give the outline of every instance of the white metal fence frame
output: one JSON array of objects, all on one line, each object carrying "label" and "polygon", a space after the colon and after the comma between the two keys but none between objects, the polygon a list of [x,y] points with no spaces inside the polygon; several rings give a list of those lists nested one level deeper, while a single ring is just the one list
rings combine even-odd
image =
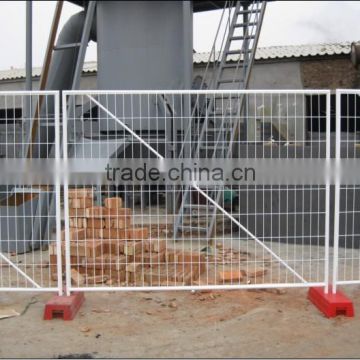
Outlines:
[{"label": "white metal fence frame", "polygon": [[[230,213],[217,204],[194,182],[193,187],[200,193],[222,213],[243,230],[265,250],[301,280],[300,282],[287,283],[237,284],[211,285],[213,284],[184,286],[103,286],[73,286],[71,280],[70,236],[69,217],[69,184],[65,178],[64,187],[65,229],[65,254],[66,276],[66,289],[68,294],[73,291],[130,291],[167,290],[202,289],[239,289],[283,287],[300,287],[323,286],[328,293],[329,279],[329,219],[330,197],[330,184],[328,183],[317,191],[323,190],[325,195],[324,209],[321,213],[324,217],[324,225],[323,234],[318,236],[324,238],[323,257],[318,261],[323,264],[323,276],[321,281],[307,281],[284,260],[244,226]],[[67,104],[75,104],[76,100],[71,97],[82,96],[96,104],[106,115],[114,120],[127,132],[157,157],[162,158],[161,154],[137,134],[115,114],[94,98],[98,95],[103,96],[123,96],[127,95],[142,96],[156,95],[173,96],[208,95],[212,96],[237,94],[241,95],[275,95],[294,96],[296,109],[296,95],[303,96],[303,103],[306,95],[324,95],[326,99],[326,113],[325,117],[326,127],[326,139],[315,139],[314,142],[326,143],[325,159],[330,160],[330,91],[326,90],[250,90],[234,91],[230,90],[210,91],[176,91],[172,90],[160,91],[81,91],[64,91],[62,95],[63,113],[63,135],[64,161],[66,166],[68,159],[68,126],[76,117],[69,117],[70,110],[75,115],[76,108],[68,110]],[[303,144],[307,141],[303,138],[299,142]],[[307,261],[302,257],[303,264]],[[289,101],[287,97],[287,106],[289,106]],[[79,106],[85,106],[82,102]],[[295,139],[294,143],[299,140]]]},{"label": "white metal fence frame", "polygon": [[[355,224],[359,223],[360,215],[358,192],[360,191],[360,183],[350,185],[342,182],[339,172],[338,174],[335,185],[334,208],[334,227],[333,231],[334,237],[333,270],[333,293],[336,293],[337,285],[343,285],[360,284],[360,256],[358,244],[360,235],[357,229],[355,229]],[[340,169],[342,160],[360,157],[357,151],[357,136],[356,132],[360,130],[356,123],[360,117],[356,108],[357,104],[360,104],[358,97],[360,94],[360,90],[352,89],[336,89],[336,164]],[[354,104],[350,106],[349,96],[353,96]],[[345,120],[345,132],[342,131],[343,120]],[[351,132],[349,127],[353,126],[353,136],[350,136]],[[350,111],[354,111],[353,115]]]},{"label": "white metal fence frame", "polygon": [[[57,262],[51,265],[49,247],[56,248],[57,253],[61,253],[61,228],[60,179],[57,178],[56,182],[36,185],[25,183],[20,185],[12,186],[2,185],[1,194],[3,198],[0,228],[3,223],[2,236],[15,232],[13,240],[0,238],[0,291],[15,292],[57,292],[60,296],[63,292],[63,285],[61,277],[62,262],[61,256],[57,258]],[[45,158],[39,153],[46,150],[46,158],[53,158],[57,164],[60,160],[60,107],[58,91],[0,91],[0,100],[4,113],[0,143],[2,153],[1,158],[8,159]],[[45,217],[51,218],[55,227],[55,240],[51,242],[50,238],[44,238],[44,232],[39,229],[39,239],[30,239],[34,232],[34,223],[31,224],[31,233],[16,228],[22,222],[38,220]],[[10,216],[10,207],[18,207],[17,203],[10,205],[9,197],[18,195],[25,199],[25,195],[29,195],[31,200],[22,200],[21,205],[32,201],[33,195],[37,200],[36,211],[32,205],[19,214],[18,209]],[[40,130],[42,125],[53,127],[53,143],[47,138],[51,130],[45,129],[45,138],[41,137]],[[56,267],[57,279],[51,279],[51,271]],[[50,206],[54,207],[51,214],[42,214]],[[49,234],[52,229],[47,222],[45,234]],[[29,248],[22,250],[26,243],[29,243]],[[26,169],[24,169],[23,178],[26,179]],[[32,248],[36,242],[37,249]],[[6,252],[1,248],[6,246]],[[16,113],[20,108],[20,115]],[[40,198],[43,193],[45,198]],[[25,237],[30,234],[30,238]],[[35,254],[38,249],[39,254]]]}]

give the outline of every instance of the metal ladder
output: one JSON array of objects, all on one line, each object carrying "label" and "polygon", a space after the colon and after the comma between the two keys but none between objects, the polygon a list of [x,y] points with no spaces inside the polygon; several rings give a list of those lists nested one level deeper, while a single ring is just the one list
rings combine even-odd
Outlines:
[{"label": "metal ladder", "polygon": [[[80,43],[69,44],[58,47],[54,46],[57,25],[55,29],[51,31],[48,46],[50,50],[47,53],[45,61],[46,67],[45,66],[46,73],[50,63],[52,51],[65,51],[71,48],[79,48],[76,61],[71,90],[75,90],[79,88],[80,80],[85,58],[87,46],[89,41],[91,25],[95,15],[96,5],[97,1],[89,1],[86,9],[84,25],[82,31]],[[46,222],[44,232],[43,230],[44,239],[49,239],[51,230],[54,226],[55,202],[55,194],[51,193],[49,201],[49,204],[42,204],[42,206],[47,206],[49,216]],[[61,6],[60,9],[55,12],[55,18],[57,18],[57,23],[58,24],[61,12]],[[74,109],[74,104],[70,103],[68,109]],[[62,142],[60,144],[60,153],[62,154],[63,151]],[[54,154],[54,146],[51,149],[51,154]],[[33,226],[36,228],[38,226],[37,223]],[[62,3],[60,0],[58,4]],[[45,75],[47,78],[47,73]]]},{"label": "metal ladder", "polygon": [[[225,44],[219,58],[219,67],[213,79],[210,87],[218,90],[225,89],[230,84],[234,90],[247,88],[264,15],[266,6],[266,1],[237,1],[228,5],[235,7],[229,18],[229,26]],[[243,96],[230,97],[228,107],[218,112],[216,108],[217,97],[212,96],[204,109],[198,110],[203,113],[204,120],[200,126],[193,121],[191,141],[194,145],[191,150],[192,158],[206,157],[211,158],[229,158],[232,153],[232,146],[239,126],[238,121],[232,121],[240,116],[243,106]],[[179,232],[190,232],[190,236],[209,241],[213,236],[217,213],[217,208],[206,199],[206,204],[194,203],[192,198],[194,190],[189,184],[183,193],[181,205],[174,222],[174,239],[178,238]],[[221,207],[224,186],[207,186],[203,191]],[[235,69],[233,78],[226,77],[226,69]],[[213,129],[208,127],[209,121],[216,119]],[[200,226],[200,220],[205,216],[205,224]],[[197,218],[197,223],[193,225],[192,221]],[[229,62],[235,57],[236,61]]]}]

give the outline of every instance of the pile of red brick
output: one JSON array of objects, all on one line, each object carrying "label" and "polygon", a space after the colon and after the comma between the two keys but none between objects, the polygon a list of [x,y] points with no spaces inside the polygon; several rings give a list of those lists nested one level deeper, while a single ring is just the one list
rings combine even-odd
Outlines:
[{"label": "pile of red brick", "polygon": [[[149,286],[174,285],[189,285],[198,279],[200,275],[206,271],[206,259],[204,255],[198,253],[175,250],[168,247],[166,240],[150,238],[149,228],[134,226],[132,209],[122,207],[122,198],[106,198],[103,206],[94,206],[94,198],[92,189],[85,188],[69,190],[68,196],[69,210],[69,223],[70,253],[72,280],[75,285],[82,286],[92,286],[96,284],[102,284],[123,286],[128,285]],[[57,255],[56,246],[51,245],[50,250],[50,259],[53,279],[57,279],[56,268]],[[65,254],[65,230],[62,230],[62,254]]]}]

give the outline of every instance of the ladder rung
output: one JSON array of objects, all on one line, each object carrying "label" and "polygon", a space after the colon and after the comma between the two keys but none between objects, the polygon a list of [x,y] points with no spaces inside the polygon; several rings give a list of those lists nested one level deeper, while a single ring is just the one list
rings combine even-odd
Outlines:
[{"label": "ladder rung", "polygon": [[243,63],[235,63],[231,64],[227,64],[223,66],[223,69],[228,68],[236,68],[241,69],[243,67],[242,64]]},{"label": "ladder rung", "polygon": [[260,13],[261,11],[261,9],[250,9],[246,10],[241,10],[236,13],[238,14],[253,14]]},{"label": "ladder rung", "polygon": [[238,23],[233,26],[236,28],[238,28],[252,26],[256,26],[257,24],[257,22],[250,22],[248,23]]},{"label": "ladder rung", "polygon": [[52,49],[56,50],[54,51],[61,50],[69,49],[73,48],[80,47],[81,43],[69,43],[71,44],[66,44],[58,46],[56,46]]},{"label": "ladder rung", "polygon": [[[239,99],[239,95],[237,94],[231,95],[233,94],[225,94],[222,96],[215,96],[214,99],[217,100],[224,100],[235,99]],[[241,97],[241,94],[240,95]]]},{"label": "ladder rung", "polygon": [[245,82],[241,79],[223,79],[218,81],[219,84],[226,83],[241,83]]},{"label": "ladder rung", "polygon": [[208,208],[213,209],[214,207],[214,205],[210,205],[194,204],[184,204],[183,207],[189,209],[196,209],[194,210],[201,209],[210,209]]},{"label": "ladder rung", "polygon": [[251,53],[252,51],[251,49],[245,50],[240,49],[240,50],[238,49],[236,50],[230,50],[226,52],[227,57],[229,55],[238,55],[247,53]]},{"label": "ladder rung", "polygon": [[[224,112],[226,113],[222,112],[216,111],[215,112],[211,112],[207,115],[210,116],[230,116],[235,115],[238,113],[235,111],[232,112],[228,111]],[[218,129],[216,130],[218,131],[222,131],[224,130]]]},{"label": "ladder rung", "polygon": [[211,145],[203,144],[205,145],[201,145],[199,146],[203,149],[214,150],[227,150],[228,148],[228,146]]},{"label": "ladder rung", "polygon": [[214,132],[218,133],[219,132],[223,132],[227,131],[227,129],[215,128],[211,128],[204,130],[207,132]]},{"label": "ladder rung", "polygon": [[198,231],[202,231],[207,232],[208,229],[204,227],[200,227],[190,226],[180,225],[179,228],[181,230]]},{"label": "ladder rung", "polygon": [[250,35],[248,36],[234,36],[230,37],[230,40],[235,41],[244,40],[248,40],[255,39],[255,35]]}]

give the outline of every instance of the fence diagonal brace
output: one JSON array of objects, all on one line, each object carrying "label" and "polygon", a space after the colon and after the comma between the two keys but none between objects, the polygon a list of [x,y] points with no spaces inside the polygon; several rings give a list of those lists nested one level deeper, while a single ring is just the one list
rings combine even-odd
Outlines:
[{"label": "fence diagonal brace", "polygon": [[24,277],[33,285],[37,288],[41,288],[42,287],[38,284],[32,279],[24,272],[20,269],[11,261],[2,253],[0,251],[0,258],[1,258],[17,271],[20,274]]}]

